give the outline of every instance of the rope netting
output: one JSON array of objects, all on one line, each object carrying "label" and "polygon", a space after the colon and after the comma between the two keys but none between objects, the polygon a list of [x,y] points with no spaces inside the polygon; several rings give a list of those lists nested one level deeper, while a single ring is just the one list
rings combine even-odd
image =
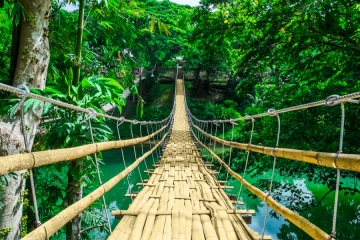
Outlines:
[{"label": "rope netting", "polygon": [[[201,120],[193,116],[186,104],[186,109],[194,139],[210,154],[212,160],[217,160],[220,164],[219,168],[218,179],[220,174],[221,169],[225,167],[226,173],[225,178],[227,182],[229,174],[241,183],[237,198],[239,200],[243,186],[266,203],[266,211],[262,230],[261,239],[264,238],[269,207],[304,231],[312,237],[316,239],[336,239],[336,226],[338,205],[340,178],[340,170],[342,169],[351,171],[360,172],[360,155],[356,154],[343,154],[344,125],[345,119],[345,103],[359,103],[359,101],[354,99],[360,97],[360,92],[344,95],[345,96],[332,95],[324,100],[283,109],[278,110],[270,109],[265,113],[233,119],[221,120]],[[335,168],[337,171],[332,227],[331,234],[328,234],[304,218],[277,202],[272,198],[273,182],[276,169],[276,161],[278,157],[284,158],[290,160],[300,161],[330,168]],[[326,106],[330,107],[341,104],[341,117],[340,132],[339,151],[335,153],[309,151],[283,148],[279,148],[280,130],[281,125],[280,114],[321,106]],[[249,158],[250,152],[258,153],[270,156],[273,158],[270,181],[266,193],[260,190],[245,180],[249,164]],[[254,132],[255,118],[277,117],[277,125],[276,142],[274,147],[261,146],[252,144]],[[234,142],[234,125],[247,120],[251,120],[251,125],[250,138],[248,143],[244,143]],[[233,148],[240,149],[246,151],[244,171],[241,176],[231,169],[231,157]],[[222,145],[222,159],[215,152],[216,144]],[[228,163],[225,162],[225,153],[224,146],[230,147]],[[215,134],[213,134],[211,126],[210,134],[207,127],[209,123],[215,126]],[[225,129],[231,133],[230,140],[225,140]],[[225,124],[229,125],[226,128]],[[220,133],[220,138],[217,133]]]}]

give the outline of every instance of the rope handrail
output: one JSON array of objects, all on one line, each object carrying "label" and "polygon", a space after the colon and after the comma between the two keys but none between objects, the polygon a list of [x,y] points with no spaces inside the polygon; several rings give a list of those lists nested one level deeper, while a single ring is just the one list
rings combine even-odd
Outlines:
[{"label": "rope handrail", "polygon": [[[173,111],[172,112],[168,117],[162,120],[153,122],[151,121],[143,121],[133,120],[127,119],[123,117],[116,117],[109,115],[97,112],[93,109],[88,109],[80,107],[67,103],[57,100],[56,100],[36,94],[29,92],[27,92],[27,97],[50,103],[58,106],[63,107],[88,114],[89,116],[96,117],[102,117],[118,121],[131,123],[135,122],[141,124],[149,124],[161,122],[162,123],[167,121],[172,115]],[[15,95],[20,96],[25,93],[23,89],[0,83],[0,90],[3,90],[12,93],[17,94]]]},{"label": "rope handrail", "polygon": [[[336,168],[353,171],[360,172],[360,154],[352,154],[319,152],[302,150],[281,148],[267,147],[257,145],[241,143],[233,142],[224,140],[211,135],[207,133],[197,126],[193,124],[195,128],[207,137],[219,143],[229,146],[248,151],[259,153],[266,155],[284,158],[292,160],[304,162],[327,167],[332,168]],[[334,159],[336,159],[336,166],[334,160]]]},{"label": "rope handrail", "polygon": [[80,213],[111,189],[130,173],[147,157],[160,146],[168,134],[166,132],[161,140],[153,148],[140,157],[133,163],[125,169],[120,173],[112,178],[101,186],[85,197],[71,205],[43,224],[21,239],[26,240],[39,240],[48,239],[67,223],[77,216]]},{"label": "rope handrail", "polygon": [[[280,114],[295,111],[311,108],[319,106],[332,106],[342,102],[348,102],[357,103],[359,102],[352,99],[356,98],[360,98],[360,92],[354,92],[356,93],[347,94],[342,96],[334,95],[328,97],[327,99],[300,105],[282,109],[269,111],[259,114],[232,119],[222,120],[211,120],[211,122],[218,123],[222,123],[235,122],[243,120],[247,120],[264,117],[267,116],[272,116],[275,114]],[[191,113],[191,117],[197,121],[202,122],[207,122],[210,120],[202,120],[198,119],[193,115]]]},{"label": "rope handrail", "polygon": [[77,147],[60,149],[42,151],[29,153],[17,154],[5,156],[0,156],[0,175],[6,174],[11,172],[43,166],[64,161],[69,161],[92,154],[102,151],[112,149],[121,148],[138,144],[146,141],[152,138],[158,134],[165,129],[168,125],[168,124],[163,127],[155,132],[147,136],[132,139],[116,141],[103,142],[85,145]]},{"label": "rope handrail", "polygon": [[321,229],[303,217],[277,202],[270,196],[266,193],[257,188],[248,182],[242,177],[234,171],[218,156],[197,138],[195,134],[193,134],[196,141],[206,150],[210,153],[212,157],[218,161],[224,168],[248,190],[262,200],[271,207],[278,213],[286,219],[307,233],[307,234],[315,239],[320,239],[329,240],[333,238]]}]

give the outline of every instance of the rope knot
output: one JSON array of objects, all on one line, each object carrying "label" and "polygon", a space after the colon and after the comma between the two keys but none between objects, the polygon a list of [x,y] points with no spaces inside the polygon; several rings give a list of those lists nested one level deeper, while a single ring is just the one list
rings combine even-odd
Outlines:
[{"label": "rope knot", "polygon": [[84,119],[84,120],[80,122],[81,124],[91,119],[95,116],[96,116],[96,112],[95,110],[91,108],[87,108],[88,112],[87,115],[88,113],[88,117]]},{"label": "rope knot", "polygon": [[271,108],[270,110],[269,108],[267,112],[271,115],[269,116],[272,116],[273,117],[278,115],[277,111],[275,109]]},{"label": "rope knot", "polygon": [[328,237],[327,240],[334,239],[336,239],[336,232],[332,232]]},{"label": "rope knot", "polygon": [[339,104],[341,102],[338,100],[340,96],[338,95],[331,95],[329,96],[325,99],[324,105],[329,107],[330,106],[334,106]]},{"label": "rope knot", "polygon": [[21,99],[16,107],[14,111],[14,115],[16,114],[23,105],[30,92],[30,91],[28,87],[22,84],[20,85],[18,85],[17,88],[23,90],[22,93],[19,94],[19,97],[21,97]]}]

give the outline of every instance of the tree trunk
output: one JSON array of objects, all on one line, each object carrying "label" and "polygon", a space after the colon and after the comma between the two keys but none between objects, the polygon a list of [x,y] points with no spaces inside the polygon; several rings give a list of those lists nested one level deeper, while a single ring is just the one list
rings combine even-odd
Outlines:
[{"label": "tree trunk", "polygon": [[[68,174],[68,186],[66,200],[67,207],[68,206],[82,199],[83,193],[82,183],[83,179],[83,159],[79,159],[71,162]],[[66,240],[79,240],[81,232],[81,223],[82,213],[80,213],[66,225]]]},{"label": "tree trunk", "polygon": [[[51,0],[18,0],[23,6],[26,14],[25,18],[21,20],[21,30],[19,38],[18,53],[18,58],[13,83],[14,87],[20,84],[26,85],[31,88],[43,89],[45,86],[47,70],[50,57],[49,49],[48,36],[49,15],[51,4]],[[24,188],[24,175],[26,171],[19,171],[12,174],[9,174],[1,178],[0,187],[0,229],[6,229],[10,232],[0,237],[2,239],[19,239],[21,234],[22,200],[22,195]],[[1,156],[19,153],[24,150],[24,142],[20,126],[20,116],[15,116],[14,118],[0,117],[0,154]],[[29,146],[31,149],[41,117],[42,108],[41,106],[34,110],[30,110],[25,116],[25,121]]]}]

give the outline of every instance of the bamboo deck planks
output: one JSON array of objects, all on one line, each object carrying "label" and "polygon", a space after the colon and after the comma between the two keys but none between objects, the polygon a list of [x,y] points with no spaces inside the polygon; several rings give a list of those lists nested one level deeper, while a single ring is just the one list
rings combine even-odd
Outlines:
[{"label": "bamboo deck planks", "polygon": [[207,168],[212,164],[204,164],[191,137],[185,111],[183,85],[182,80],[177,80],[176,108],[172,133],[165,149],[161,160],[155,165],[156,169],[152,171],[150,179],[145,183],[137,184],[143,186],[143,190],[139,192],[128,210],[114,211],[114,214],[121,214],[123,218],[108,239],[151,239],[186,240],[190,239],[203,240],[222,239],[226,240],[241,239],[259,239],[259,235],[251,230],[240,216],[242,214],[254,214],[254,210],[235,210],[231,201],[222,190],[230,186],[221,185],[213,176],[214,171]]}]

